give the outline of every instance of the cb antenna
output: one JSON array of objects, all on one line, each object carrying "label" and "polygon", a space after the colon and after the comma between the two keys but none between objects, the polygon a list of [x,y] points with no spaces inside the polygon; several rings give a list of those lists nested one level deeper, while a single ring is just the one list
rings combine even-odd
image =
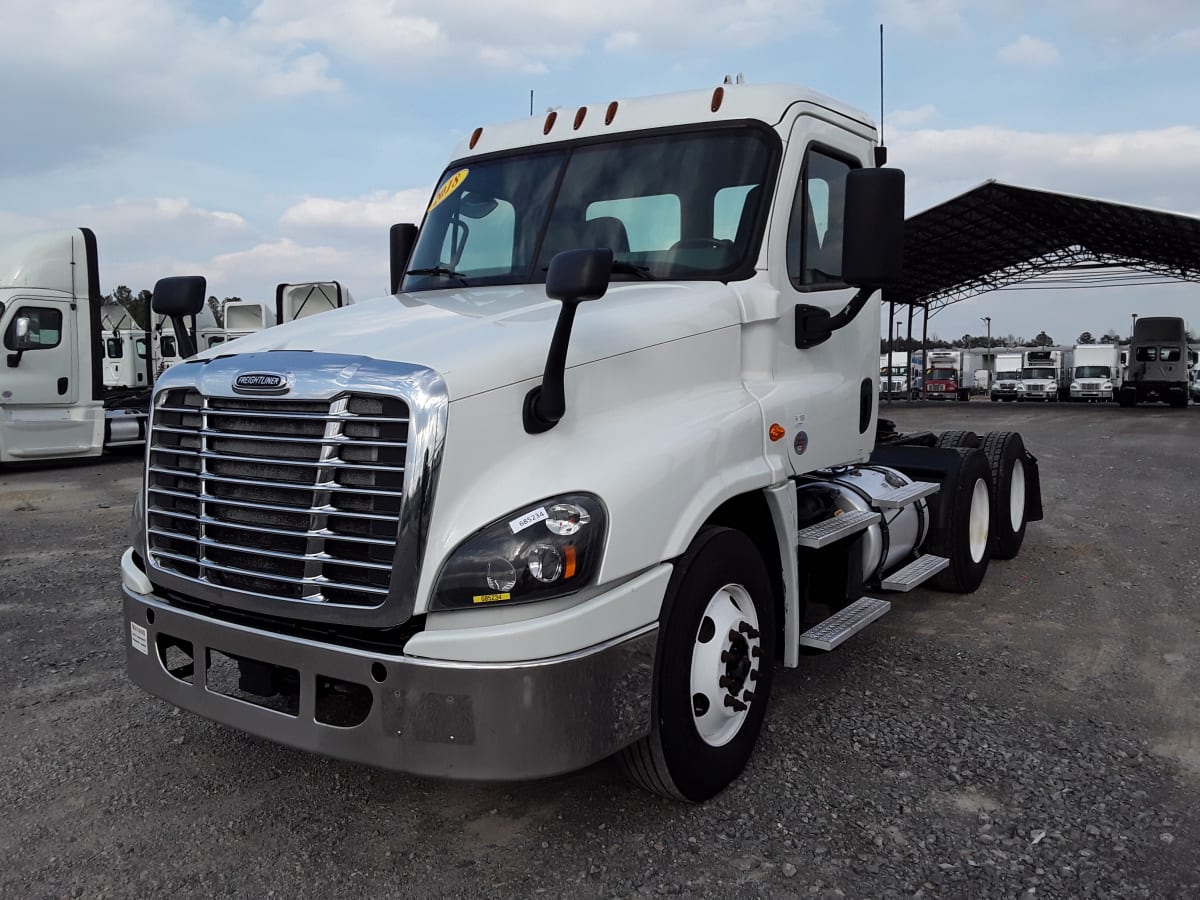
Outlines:
[{"label": "cb antenna", "polygon": [[879,133],[879,145],[874,149],[875,163],[877,168],[885,165],[887,161],[887,149],[884,142],[884,25],[880,22],[879,29],[879,66],[880,80],[879,84],[880,102]]}]

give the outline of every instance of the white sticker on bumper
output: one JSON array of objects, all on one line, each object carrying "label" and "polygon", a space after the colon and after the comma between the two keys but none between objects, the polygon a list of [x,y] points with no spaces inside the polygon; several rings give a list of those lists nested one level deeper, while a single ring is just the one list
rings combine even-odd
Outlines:
[{"label": "white sticker on bumper", "polygon": [[144,654],[148,654],[148,633],[146,628],[136,623],[131,622],[131,641],[133,648]]}]

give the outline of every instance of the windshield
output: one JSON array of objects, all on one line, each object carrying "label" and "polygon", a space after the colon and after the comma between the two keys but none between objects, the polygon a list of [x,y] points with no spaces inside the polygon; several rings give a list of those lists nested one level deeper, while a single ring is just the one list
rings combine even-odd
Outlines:
[{"label": "windshield", "polygon": [[[905,367],[893,366],[890,371],[890,375],[894,377],[907,377],[908,373],[907,369]],[[881,370],[880,374],[885,376],[889,374],[888,367],[884,366]]]},{"label": "windshield", "polygon": [[543,283],[551,257],[565,249],[609,247],[614,251],[616,278],[725,279],[752,275],[766,184],[773,173],[777,145],[771,132],[751,125],[702,131],[637,137],[469,161],[446,170],[430,205],[411,258],[402,290],[413,291],[491,284]]},{"label": "windshield", "polygon": [[955,369],[951,368],[933,368],[929,370],[928,377],[931,380],[940,380],[951,381],[956,380],[957,373]]},{"label": "windshield", "polygon": [[1021,377],[1020,371],[1012,370],[1014,371],[1004,371],[998,372],[996,376],[998,380],[1004,379],[1011,380],[1015,380]]},{"label": "windshield", "polygon": [[1056,376],[1055,368],[1023,368],[1021,376],[1024,379],[1039,379],[1054,380]]},{"label": "windshield", "polygon": [[1080,366],[1076,367],[1074,377],[1078,379],[1091,378],[1100,378],[1104,379],[1112,377],[1109,366]]}]

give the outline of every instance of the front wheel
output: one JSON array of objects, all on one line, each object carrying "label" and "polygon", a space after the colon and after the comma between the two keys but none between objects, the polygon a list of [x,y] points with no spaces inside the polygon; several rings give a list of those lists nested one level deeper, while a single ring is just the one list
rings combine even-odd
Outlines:
[{"label": "front wheel", "polygon": [[772,681],[775,650],[775,608],[767,570],[755,545],[743,533],[727,528],[705,527],[676,565],[662,610],[655,677],[651,733],[618,754],[618,761],[625,775],[644,789],[677,799],[700,803],[712,797],[738,777],[750,757],[764,718]]}]

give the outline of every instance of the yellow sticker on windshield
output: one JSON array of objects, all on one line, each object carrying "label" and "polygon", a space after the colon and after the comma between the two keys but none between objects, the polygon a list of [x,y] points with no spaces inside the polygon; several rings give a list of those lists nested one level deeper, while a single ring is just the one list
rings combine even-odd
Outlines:
[{"label": "yellow sticker on windshield", "polygon": [[430,212],[440,204],[452,194],[460,187],[467,177],[469,170],[464,168],[455,173],[446,180],[437,190],[427,211]]}]

